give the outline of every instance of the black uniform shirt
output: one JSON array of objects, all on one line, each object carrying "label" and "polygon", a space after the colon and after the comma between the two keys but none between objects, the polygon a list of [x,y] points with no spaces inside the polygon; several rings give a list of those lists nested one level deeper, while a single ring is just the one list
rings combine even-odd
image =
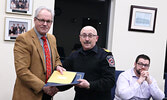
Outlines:
[{"label": "black uniform shirt", "polygon": [[115,82],[115,64],[113,56],[111,52],[108,52],[101,48],[97,47],[97,44],[95,47],[90,50],[86,51],[83,50],[83,48],[79,49],[79,50],[72,53],[64,62],[63,67],[64,67],[69,71],[84,72],[85,74],[84,79],[86,79],[90,84],[90,88],[88,89],[83,88],[75,87],[76,94],[75,95],[75,100],[111,100],[111,88],[114,86]]}]

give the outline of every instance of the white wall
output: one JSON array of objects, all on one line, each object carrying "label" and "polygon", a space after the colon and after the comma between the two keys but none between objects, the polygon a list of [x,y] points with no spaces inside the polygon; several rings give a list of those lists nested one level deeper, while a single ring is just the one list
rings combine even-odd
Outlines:
[{"label": "white wall", "polygon": [[[159,86],[163,91],[164,89],[164,83],[163,76],[165,56],[166,42],[167,36],[166,32],[167,20],[167,14],[165,10],[166,9],[167,9],[166,5],[167,1],[163,0],[159,1],[155,0],[114,0],[115,6],[114,20],[114,24],[110,26],[112,30],[110,30],[110,35],[108,44],[108,48],[112,51],[116,62],[116,69],[119,70],[126,70],[133,67],[135,60],[137,56],[138,55],[142,53],[147,54],[150,58],[151,60],[150,73],[157,81]],[[128,31],[129,18],[130,12],[130,7],[131,5],[135,5],[153,7],[158,8],[157,15],[155,31],[154,33],[137,32],[133,31]]]}]

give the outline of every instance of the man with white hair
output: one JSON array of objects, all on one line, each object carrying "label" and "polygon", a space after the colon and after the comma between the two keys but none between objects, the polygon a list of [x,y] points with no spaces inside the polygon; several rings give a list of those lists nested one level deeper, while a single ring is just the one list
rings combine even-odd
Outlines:
[{"label": "man with white hair", "polygon": [[64,68],[60,67],[62,65],[60,59],[56,46],[56,38],[51,34],[46,33],[49,31],[49,30],[53,21],[53,16],[54,16],[51,10],[45,7],[40,7],[36,9],[34,20],[35,25],[32,29],[25,33],[19,35],[16,40],[14,48],[14,55],[16,74],[17,76],[14,89],[13,96],[12,100],[51,100],[54,95],[59,91],[56,87],[48,86],[44,86],[46,83],[52,72],[57,68],[57,70],[61,72],[61,71],[65,70]]}]

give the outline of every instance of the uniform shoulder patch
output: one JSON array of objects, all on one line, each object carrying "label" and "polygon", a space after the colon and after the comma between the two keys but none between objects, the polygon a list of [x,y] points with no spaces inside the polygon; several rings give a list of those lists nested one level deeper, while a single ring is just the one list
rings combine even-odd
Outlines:
[{"label": "uniform shoulder patch", "polygon": [[103,48],[106,52],[110,52],[108,49],[104,48]]},{"label": "uniform shoulder patch", "polygon": [[110,67],[115,67],[115,62],[113,56],[109,55],[106,57],[107,62],[108,62]]}]

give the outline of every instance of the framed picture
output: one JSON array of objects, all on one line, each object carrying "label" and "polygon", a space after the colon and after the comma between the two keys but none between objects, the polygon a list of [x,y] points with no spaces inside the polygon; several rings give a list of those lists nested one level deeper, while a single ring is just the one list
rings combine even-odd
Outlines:
[{"label": "framed picture", "polygon": [[8,17],[4,20],[6,21],[5,26],[5,40],[15,40],[18,35],[21,34],[25,33],[26,32],[31,29],[31,20],[30,19],[26,19],[14,18],[10,18]]},{"label": "framed picture", "polygon": [[132,5],[131,8],[130,13],[129,26],[128,30],[130,31],[134,31],[147,32],[154,33],[155,29],[156,20],[157,8],[147,7]]},{"label": "framed picture", "polygon": [[6,0],[6,12],[8,13],[12,13],[23,14],[32,15],[32,4],[33,0]]}]

